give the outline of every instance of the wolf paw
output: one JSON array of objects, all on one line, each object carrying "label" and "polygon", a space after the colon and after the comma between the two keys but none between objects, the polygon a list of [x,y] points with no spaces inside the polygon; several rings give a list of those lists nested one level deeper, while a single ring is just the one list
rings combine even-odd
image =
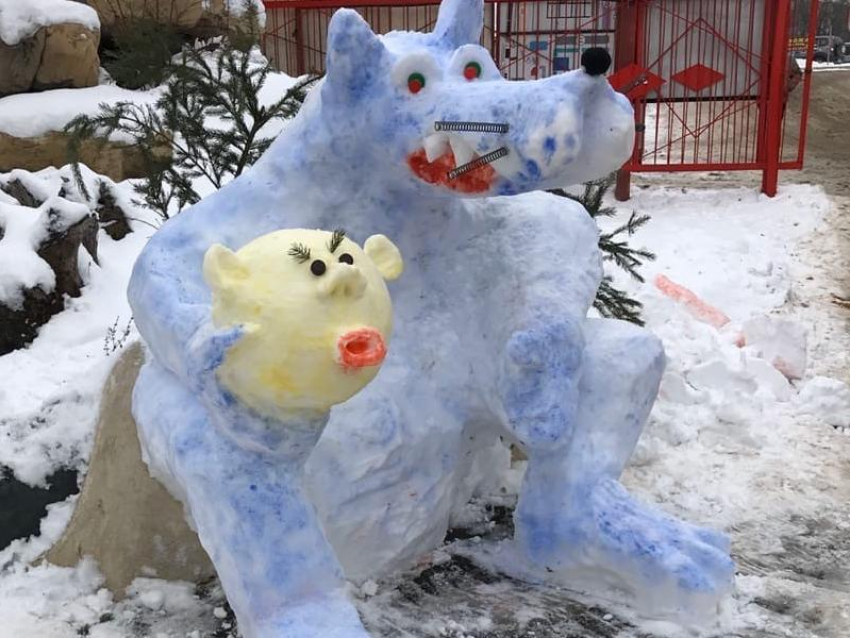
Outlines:
[{"label": "wolf paw", "polygon": [[514,332],[506,343],[504,364],[500,381],[502,400],[511,427],[521,442],[530,449],[541,447],[547,448],[564,439],[571,426],[577,403],[576,387],[583,342],[580,328],[571,322],[554,322]]},{"label": "wolf paw", "polygon": [[736,566],[729,555],[729,540],[724,534],[689,524],[640,503],[614,480],[604,480],[573,499],[567,511],[541,517],[521,511],[518,516],[519,538],[523,539],[525,555],[550,572],[584,570],[602,573],[606,581],[629,591],[650,606],[677,611],[695,606],[716,603],[731,590]]}]

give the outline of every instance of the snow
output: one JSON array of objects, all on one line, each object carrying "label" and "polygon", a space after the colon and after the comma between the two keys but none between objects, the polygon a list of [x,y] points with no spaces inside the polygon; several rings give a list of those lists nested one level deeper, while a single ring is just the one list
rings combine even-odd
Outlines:
[{"label": "snow", "polygon": [[98,15],[94,9],[84,4],[69,0],[0,0],[0,38],[6,45],[13,46],[35,33],[38,29],[55,24],[66,23],[79,24],[93,30],[99,30],[100,26]]},{"label": "snow", "polygon": [[61,232],[90,214],[88,207],[52,195],[37,209],[0,202],[0,227],[5,231],[0,241],[0,301],[13,309],[18,309],[22,303],[25,288],[39,287],[46,293],[52,292],[55,282],[54,274],[47,263],[37,255],[36,250],[51,232]]},{"label": "snow", "polygon": [[[817,72],[844,71],[850,71],[850,62],[842,62],[838,63],[832,62],[822,62],[812,61],[812,71]],[[805,58],[795,58],[799,67],[805,70],[806,62]]]},{"label": "snow", "polygon": [[[141,104],[153,104],[158,97],[158,91],[132,91],[113,85],[100,85],[88,88],[66,89],[57,89],[43,92],[18,94],[0,98],[0,132],[17,137],[36,137],[55,131],[61,131],[67,123],[80,114],[95,115],[99,110],[99,104],[114,104],[118,102],[133,102]],[[119,135],[114,139],[123,140]]]},{"label": "snow", "polygon": [[850,429],[850,388],[847,384],[835,379],[821,376],[816,376],[807,382],[803,387],[798,396],[798,403],[800,411],[824,419],[826,423],[837,428]]},{"label": "snow", "polygon": [[36,254],[33,233],[35,217],[31,208],[0,202],[0,226],[4,231],[0,244],[0,302],[14,309],[18,309],[23,301],[23,287],[30,288],[38,286],[46,292],[51,292],[55,283],[54,274],[49,265]]}]

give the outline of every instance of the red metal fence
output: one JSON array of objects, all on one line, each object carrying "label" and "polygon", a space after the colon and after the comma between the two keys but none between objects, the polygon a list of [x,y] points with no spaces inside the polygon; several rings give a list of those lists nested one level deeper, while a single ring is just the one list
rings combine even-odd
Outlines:
[{"label": "red metal fence", "polygon": [[[818,0],[487,0],[481,45],[486,46],[507,79],[534,79],[577,68],[583,50],[592,46],[608,48],[615,62],[609,78],[613,86],[630,97],[636,112],[637,135],[634,155],[621,172],[617,196],[628,197],[628,173],[653,171],[762,170],[764,191],[771,196],[776,193],[778,170],[802,168]],[[263,49],[275,66],[292,75],[323,71],[328,20],[341,0],[266,0],[267,23]],[[436,19],[439,0],[349,0],[343,4],[359,11],[378,34],[394,30],[431,30]]]}]

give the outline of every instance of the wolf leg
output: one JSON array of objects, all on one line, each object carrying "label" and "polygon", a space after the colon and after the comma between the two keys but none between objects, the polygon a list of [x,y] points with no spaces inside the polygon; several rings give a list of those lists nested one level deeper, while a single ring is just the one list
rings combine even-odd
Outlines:
[{"label": "wolf leg", "polygon": [[654,401],[664,366],[664,355],[660,342],[646,331],[624,322],[608,320],[589,320],[584,327],[585,344],[578,387],[579,401],[572,432],[566,445],[547,450],[530,448],[529,465],[515,517],[518,549],[535,564],[574,586],[591,579],[629,591],[639,599],[638,604],[653,611],[698,613],[711,608],[730,588],[735,568],[728,554],[729,544],[724,535],[688,524],[636,501],[617,481],[630,457]]},{"label": "wolf leg", "polygon": [[248,638],[303,638],[316,637],[363,638],[368,636],[352,603],[347,599],[343,574],[301,484],[303,457],[297,459],[266,450],[241,447],[212,424],[204,406],[169,373],[155,363],[148,363],[141,371],[134,394],[134,411],[146,458],[155,476],[161,478],[186,505],[203,545],[213,561],[226,594],[238,618],[242,635]]}]

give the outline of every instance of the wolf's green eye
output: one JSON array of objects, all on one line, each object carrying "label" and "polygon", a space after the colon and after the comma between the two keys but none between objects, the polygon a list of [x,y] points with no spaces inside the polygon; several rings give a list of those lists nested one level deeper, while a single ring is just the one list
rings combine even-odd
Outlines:
[{"label": "wolf's green eye", "polygon": [[416,72],[409,75],[408,80],[408,88],[411,93],[415,94],[421,91],[425,86],[426,82],[425,77],[420,73]]},{"label": "wolf's green eye", "polygon": [[471,81],[480,77],[482,71],[481,67],[479,63],[473,61],[466,64],[463,74],[467,80]]}]

